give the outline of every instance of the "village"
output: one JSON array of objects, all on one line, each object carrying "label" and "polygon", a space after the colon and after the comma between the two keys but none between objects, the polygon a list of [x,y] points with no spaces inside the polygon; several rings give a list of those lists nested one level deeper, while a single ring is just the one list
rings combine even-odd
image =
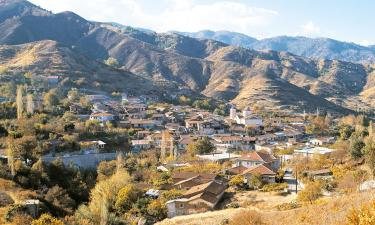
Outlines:
[{"label": "village", "polygon": [[[318,157],[329,157],[336,150],[328,147],[335,143],[337,137],[328,134],[318,135],[313,133],[307,134],[306,128],[311,122],[307,119],[312,115],[283,113],[278,116],[263,118],[249,107],[239,110],[233,105],[228,105],[228,115],[219,115],[212,112],[187,105],[159,104],[157,98],[146,96],[129,96],[123,93],[119,102],[105,95],[86,95],[85,97],[93,107],[89,110],[85,109],[78,103],[73,103],[69,106],[70,112],[80,120],[98,124],[98,130],[105,129],[110,125],[116,127],[132,130],[132,136],[128,137],[129,148],[115,151],[108,148],[105,141],[100,139],[78,141],[81,149],[75,152],[61,152],[57,153],[53,151],[41,158],[45,162],[51,162],[59,158],[66,165],[73,164],[78,167],[85,169],[96,168],[103,161],[115,160],[120,157],[140,154],[146,152],[156,152],[159,158],[156,171],[161,174],[168,174],[169,178],[167,184],[155,186],[151,184],[141,186],[146,190],[145,194],[157,199],[164,191],[177,190],[181,193],[176,199],[172,199],[166,202],[167,214],[169,218],[182,215],[186,215],[228,207],[228,188],[235,192],[239,190],[248,190],[252,192],[274,191],[286,194],[285,202],[295,199],[299,191],[303,190],[304,184],[296,178],[296,170],[298,165],[292,162],[312,159]],[[308,171],[302,171],[312,179],[332,180],[332,171],[322,164],[323,167]],[[202,171],[188,169],[199,165],[203,168],[207,165],[215,165],[221,169],[215,172],[203,169]],[[333,124],[333,119],[329,114],[324,117]],[[277,200],[278,205],[284,201]]]},{"label": "village", "polygon": [[[48,211],[48,207],[59,208],[58,217],[69,215],[80,205],[100,204],[93,201],[96,187],[102,183],[112,182],[113,177],[120,176],[116,182],[127,182],[112,192],[117,201],[112,203],[114,213],[128,215],[132,221],[143,221],[148,224],[179,217],[229,209],[255,208],[259,210],[287,210],[300,208],[305,204],[312,204],[320,199],[327,199],[339,196],[349,191],[365,191],[375,187],[375,182],[370,179],[371,165],[363,160],[368,158],[366,149],[373,134],[373,123],[363,115],[341,115],[317,110],[313,112],[298,111],[287,107],[270,109],[254,104],[240,108],[233,104],[200,97],[191,98],[185,91],[167,96],[145,95],[140,96],[130,93],[89,93],[74,88],[64,93],[48,91],[43,98],[36,95],[23,97],[21,92],[17,93],[17,113],[22,112],[12,125],[5,120],[0,127],[3,143],[0,147],[1,165],[4,171],[2,178],[13,180],[19,187],[37,190],[36,195],[31,193],[22,197],[18,202],[34,219]],[[49,202],[59,191],[67,191],[68,196]],[[52,77],[48,82],[53,87],[60,83]],[[67,177],[60,177],[58,173],[68,173]],[[80,212],[80,206],[75,213],[75,219]],[[77,195],[76,184],[81,193]],[[18,98],[26,101],[19,104]]]}]

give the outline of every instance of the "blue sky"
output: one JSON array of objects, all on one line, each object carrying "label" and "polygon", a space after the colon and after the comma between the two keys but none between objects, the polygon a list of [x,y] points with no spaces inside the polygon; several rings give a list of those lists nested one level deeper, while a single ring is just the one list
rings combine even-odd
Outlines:
[{"label": "blue sky", "polygon": [[354,42],[365,45],[375,44],[375,31],[374,27],[375,17],[373,11],[375,7],[375,1],[368,0],[248,0],[30,0],[35,4],[54,12],[73,11],[87,19],[99,21],[112,21],[127,25],[151,29],[160,32],[174,30],[191,32],[205,29],[218,30],[228,30],[243,33],[258,38],[263,38],[282,35],[294,36],[299,35],[313,37],[327,37],[350,42]]}]

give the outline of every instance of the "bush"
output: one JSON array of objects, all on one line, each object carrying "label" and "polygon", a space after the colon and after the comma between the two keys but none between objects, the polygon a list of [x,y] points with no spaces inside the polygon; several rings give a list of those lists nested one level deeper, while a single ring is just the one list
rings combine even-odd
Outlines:
[{"label": "bush", "polygon": [[263,220],[261,216],[258,212],[254,211],[245,211],[247,212],[242,212],[237,214],[231,219],[229,220],[229,224],[232,225],[262,225],[264,224]]},{"label": "bush", "polygon": [[371,202],[373,203],[368,204],[364,204],[358,209],[353,208],[348,214],[347,217],[347,225],[371,225],[375,224],[375,201]]},{"label": "bush", "polygon": [[262,187],[261,191],[266,192],[281,192],[285,190],[288,186],[288,184],[286,183],[270,183],[272,184],[267,184]]},{"label": "bush", "polygon": [[305,189],[304,189],[298,193],[298,200],[302,202],[308,202],[311,204],[316,200],[322,195],[321,185],[317,182],[311,182],[306,185]]},{"label": "bush", "polygon": [[43,214],[39,219],[33,221],[32,224],[33,225],[63,225],[65,224],[61,221],[47,214]]}]

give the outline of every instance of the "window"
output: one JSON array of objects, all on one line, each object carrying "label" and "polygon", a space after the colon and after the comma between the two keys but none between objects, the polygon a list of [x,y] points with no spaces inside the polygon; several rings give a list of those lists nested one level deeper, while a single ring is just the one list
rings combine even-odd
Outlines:
[{"label": "window", "polygon": [[179,208],[184,208],[184,204],[182,203],[180,203],[179,206]]}]

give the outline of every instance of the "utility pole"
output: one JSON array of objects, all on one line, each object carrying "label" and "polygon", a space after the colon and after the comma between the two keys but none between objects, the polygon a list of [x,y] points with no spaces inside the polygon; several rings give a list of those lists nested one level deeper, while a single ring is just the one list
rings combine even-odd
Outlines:
[{"label": "utility pole", "polygon": [[295,187],[296,195],[298,192],[298,171],[297,166],[296,164],[295,170],[296,176],[295,174],[296,179]]}]

